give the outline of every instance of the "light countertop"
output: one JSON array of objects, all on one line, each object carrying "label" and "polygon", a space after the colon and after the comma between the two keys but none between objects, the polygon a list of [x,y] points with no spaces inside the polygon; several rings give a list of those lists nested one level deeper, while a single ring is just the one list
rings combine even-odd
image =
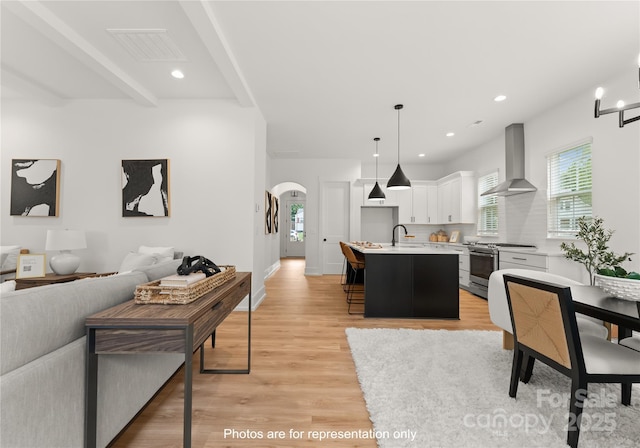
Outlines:
[{"label": "light countertop", "polygon": [[377,244],[375,243],[371,246],[362,246],[351,243],[349,244],[353,249],[366,254],[423,254],[442,255],[446,254],[453,255],[459,255],[459,251],[442,248],[435,248],[427,246],[421,243],[413,244],[400,243],[392,247],[390,243]]}]

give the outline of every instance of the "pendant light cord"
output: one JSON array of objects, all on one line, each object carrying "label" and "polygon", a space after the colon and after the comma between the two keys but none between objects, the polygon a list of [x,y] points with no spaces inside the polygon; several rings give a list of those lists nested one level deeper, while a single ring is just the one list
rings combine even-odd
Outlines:
[{"label": "pendant light cord", "polygon": [[397,121],[398,121],[397,131],[398,149],[397,147],[398,153],[398,165],[400,165],[400,111],[403,107],[403,105],[402,104],[398,104],[393,107],[398,111]]},{"label": "pendant light cord", "polygon": [[398,166],[400,163],[400,109],[398,109],[398,133],[397,137],[398,143]]},{"label": "pendant light cord", "polygon": [[378,181],[378,161],[379,157],[378,148],[378,144],[379,138],[374,139],[376,142],[376,184]]}]

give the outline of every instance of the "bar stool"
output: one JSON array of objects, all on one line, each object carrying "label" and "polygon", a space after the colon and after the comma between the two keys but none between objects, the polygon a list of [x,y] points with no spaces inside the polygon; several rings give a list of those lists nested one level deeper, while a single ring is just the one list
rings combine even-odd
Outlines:
[{"label": "bar stool", "polygon": [[347,244],[341,241],[339,242],[341,250],[344,256],[343,265],[343,267],[341,273],[341,284],[344,292],[347,292],[347,280],[348,276],[347,271],[349,267],[347,259],[347,255],[346,250]]},{"label": "bar stool", "polygon": [[[357,279],[359,273],[364,273],[365,265],[365,260],[363,255],[361,254],[356,255],[353,250],[349,246],[345,244],[344,249],[346,259],[351,270],[346,276],[347,296],[348,310],[348,314],[361,314],[359,313],[351,313],[351,306],[353,303],[360,304],[364,304],[364,282],[361,289],[357,287]],[[360,299],[354,299],[354,293],[362,293],[363,297]]]}]

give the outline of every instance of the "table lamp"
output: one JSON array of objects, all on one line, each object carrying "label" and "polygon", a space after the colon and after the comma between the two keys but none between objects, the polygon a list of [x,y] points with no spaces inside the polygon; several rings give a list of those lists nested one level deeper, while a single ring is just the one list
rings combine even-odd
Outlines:
[{"label": "table lamp", "polygon": [[87,247],[86,244],[85,232],[78,230],[48,230],[47,233],[45,250],[59,250],[61,254],[51,257],[49,264],[54,273],[58,275],[66,275],[73,274],[78,268],[80,264],[80,257],[70,252],[72,250],[83,249]]}]

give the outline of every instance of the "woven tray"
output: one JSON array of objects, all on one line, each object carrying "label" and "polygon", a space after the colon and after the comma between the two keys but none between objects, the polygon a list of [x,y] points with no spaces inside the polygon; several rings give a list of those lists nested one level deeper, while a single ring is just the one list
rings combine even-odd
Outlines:
[{"label": "woven tray", "polygon": [[235,266],[218,266],[226,270],[206,278],[185,287],[160,286],[160,280],[138,285],[135,292],[134,298],[135,304],[187,304],[192,302],[214,289],[235,278],[236,271]]}]

